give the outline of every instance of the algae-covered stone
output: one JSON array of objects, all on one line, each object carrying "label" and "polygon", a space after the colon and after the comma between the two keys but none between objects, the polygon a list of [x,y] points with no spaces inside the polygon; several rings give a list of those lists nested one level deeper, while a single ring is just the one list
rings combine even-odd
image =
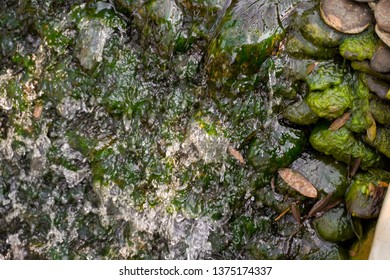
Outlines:
[{"label": "algae-covered stone", "polygon": [[358,133],[362,133],[372,125],[372,119],[370,111],[369,102],[369,98],[371,95],[368,88],[364,83],[360,77],[355,83],[354,86],[354,93],[355,99],[354,99],[351,111],[351,116],[345,125],[350,131]]},{"label": "algae-covered stone", "polygon": [[320,62],[310,73],[305,79],[311,91],[320,90],[325,90],[333,86],[340,85],[348,76],[346,69],[340,65],[333,62]]},{"label": "algae-covered stone", "polygon": [[344,207],[338,207],[333,209],[332,209],[319,218],[315,219],[314,223],[316,230],[320,236],[324,239],[328,241],[334,242],[336,243],[345,241],[350,239],[354,237],[355,235],[352,225],[352,219],[348,214]]},{"label": "algae-covered stone", "polygon": [[390,158],[390,128],[382,127],[377,127],[376,132],[376,136],[374,140],[370,141],[368,137],[365,134],[364,140],[369,144],[387,157]]},{"label": "algae-covered stone", "polygon": [[359,34],[348,37],[344,39],[340,46],[340,54],[345,58],[351,60],[364,60],[372,58],[376,50],[379,46],[379,42],[372,29],[368,31],[360,34]]},{"label": "algae-covered stone", "polygon": [[248,153],[248,161],[257,171],[264,172],[275,172],[278,168],[287,166],[293,162],[299,155],[301,153],[305,143],[305,137],[302,131],[283,126],[275,122],[274,127],[270,128],[266,135],[256,138],[250,145]]},{"label": "algae-covered stone", "polygon": [[361,158],[361,167],[365,169],[371,167],[378,165],[380,163],[381,159],[380,155],[374,150],[362,141],[358,140],[345,126],[335,131],[329,130],[327,125],[319,124],[313,130],[309,138],[309,141],[313,148],[328,155],[332,155],[335,159],[349,164],[351,158]]},{"label": "algae-covered stone", "polygon": [[382,179],[378,175],[374,175],[369,173],[358,173],[353,179],[352,183],[347,191],[345,199],[347,208],[350,213],[354,216],[366,219],[374,218],[378,216],[380,211],[384,196],[385,189],[378,184]]},{"label": "algae-covered stone", "polygon": [[317,122],[319,118],[310,108],[305,100],[300,100],[298,101],[293,103],[289,105],[284,109],[283,114],[284,117],[293,123],[300,125],[308,125],[313,124]]},{"label": "algae-covered stone", "polygon": [[379,123],[388,126],[390,126],[390,103],[382,100],[378,98],[372,98],[370,102],[370,110],[375,120]]},{"label": "algae-covered stone", "polygon": [[240,0],[233,3],[226,12],[218,28],[218,32],[216,37],[212,39],[208,51],[208,68],[211,80],[220,83],[226,82],[231,83],[230,79],[236,77],[240,74],[250,75],[256,72],[260,66],[271,53],[274,47],[284,36],[284,31],[278,19],[278,1],[253,0],[249,1]]},{"label": "algae-covered stone", "polygon": [[338,50],[337,48],[327,48],[316,45],[310,41],[304,38],[300,32],[294,30],[289,33],[287,37],[286,52],[294,57],[303,58],[307,57],[319,59],[328,59],[334,57]]},{"label": "algae-covered stone", "polygon": [[308,105],[313,112],[320,117],[331,119],[337,118],[343,114],[345,110],[352,107],[353,98],[353,94],[351,88],[348,84],[341,85],[329,88],[323,91],[313,91],[309,93],[307,100]]},{"label": "algae-covered stone", "polygon": [[324,47],[334,47],[338,45],[345,36],[345,35],[333,29],[326,24],[322,19],[320,15],[317,7],[314,9],[310,10],[303,13],[301,21],[301,25],[300,29],[304,37],[310,41],[317,46]]}]

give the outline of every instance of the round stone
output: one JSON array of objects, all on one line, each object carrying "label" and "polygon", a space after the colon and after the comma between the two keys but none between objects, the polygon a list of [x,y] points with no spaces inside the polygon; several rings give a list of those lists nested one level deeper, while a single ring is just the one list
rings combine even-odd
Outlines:
[{"label": "round stone", "polygon": [[370,62],[370,67],[374,70],[381,73],[385,73],[390,72],[390,48],[384,45],[378,48],[374,54]]},{"label": "round stone", "polygon": [[386,45],[390,47],[390,33],[388,32],[386,32],[379,27],[378,24],[375,27],[375,31],[378,36]]},{"label": "round stone", "polygon": [[365,3],[361,3],[351,0],[322,0],[320,4],[320,9],[322,18],[328,25],[340,32],[348,34],[355,34],[359,33],[363,31],[370,25],[373,20],[373,17],[370,9]]},{"label": "round stone", "polygon": [[379,97],[382,99],[387,99],[389,98],[390,86],[389,84],[382,80],[380,80],[374,77],[369,75],[365,75],[364,81],[368,88],[373,92]]},{"label": "round stone", "polygon": [[390,0],[380,0],[376,7],[375,8],[375,18],[379,27],[384,31],[386,32],[390,32]]}]

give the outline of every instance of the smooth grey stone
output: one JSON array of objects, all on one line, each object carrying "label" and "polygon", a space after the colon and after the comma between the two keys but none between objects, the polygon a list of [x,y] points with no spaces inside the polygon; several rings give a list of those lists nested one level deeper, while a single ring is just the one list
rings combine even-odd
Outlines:
[{"label": "smooth grey stone", "polygon": [[377,22],[377,24],[380,28],[382,30],[386,32],[390,32],[390,0],[380,0],[375,9],[375,18]]},{"label": "smooth grey stone", "polygon": [[383,30],[378,26],[378,23],[375,27],[375,31],[378,36],[386,45],[390,47],[390,33]]},{"label": "smooth grey stone", "polygon": [[370,62],[370,65],[372,69],[376,71],[381,73],[385,73],[390,72],[390,48],[384,45],[378,48],[374,54]]},{"label": "smooth grey stone", "polygon": [[355,1],[351,0],[321,0],[320,7],[321,15],[326,24],[330,26],[340,32],[348,34],[356,34],[360,33],[366,29],[373,21],[373,17],[371,9],[364,3],[359,3]]},{"label": "smooth grey stone", "polygon": [[369,75],[365,75],[364,81],[368,88],[373,92],[379,97],[382,99],[389,99],[389,96],[390,84],[385,82],[386,81],[381,80]]}]

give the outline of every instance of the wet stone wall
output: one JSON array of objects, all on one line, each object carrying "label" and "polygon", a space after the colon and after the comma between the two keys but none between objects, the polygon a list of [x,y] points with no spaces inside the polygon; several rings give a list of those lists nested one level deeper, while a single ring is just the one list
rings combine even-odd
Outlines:
[{"label": "wet stone wall", "polygon": [[[389,102],[376,96],[349,60],[340,55],[351,37],[328,28],[319,15],[319,1],[309,0],[155,0],[151,1],[129,0],[83,1],[79,0],[5,0],[0,11],[0,259],[342,259],[360,256],[356,243],[366,239],[374,225],[389,178]],[[281,178],[282,171],[311,183],[316,190],[316,197],[310,197],[295,190],[290,179]],[[375,48],[379,37],[368,29],[365,41]],[[359,200],[370,201],[370,206],[365,208]],[[339,127],[328,129],[336,119]]]}]

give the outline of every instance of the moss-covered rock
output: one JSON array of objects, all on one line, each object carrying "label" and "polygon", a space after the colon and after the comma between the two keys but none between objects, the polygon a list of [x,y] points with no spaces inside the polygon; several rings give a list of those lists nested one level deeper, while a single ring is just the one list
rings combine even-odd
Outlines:
[{"label": "moss-covered rock", "polygon": [[374,218],[378,216],[380,211],[384,196],[385,189],[380,186],[379,182],[383,179],[379,176],[368,173],[358,173],[354,178],[346,194],[345,200],[348,211],[354,216],[366,219]]},{"label": "moss-covered rock", "polygon": [[287,35],[287,40],[286,49],[287,53],[294,57],[301,58],[309,57],[319,59],[328,59],[333,57],[338,52],[337,48],[327,48],[322,46],[318,46],[303,37],[301,33],[295,30],[291,32]]},{"label": "moss-covered rock", "polygon": [[218,35],[212,39],[208,49],[208,70],[211,80],[218,85],[224,85],[230,87],[234,79],[240,75],[251,75],[255,73],[261,65],[272,52],[277,43],[284,37],[284,31],[283,27],[278,20],[278,11],[276,1],[243,1],[239,0],[231,5],[222,19],[218,28]]},{"label": "moss-covered rock", "polygon": [[313,148],[328,155],[332,155],[336,159],[348,163],[350,162],[350,158],[361,158],[361,168],[367,168],[375,166],[379,164],[381,159],[380,155],[374,150],[362,141],[358,140],[345,126],[335,131],[329,130],[327,125],[319,124],[313,130],[310,136],[309,141]]},{"label": "moss-covered rock", "polygon": [[351,60],[358,60],[363,61],[361,60],[371,59],[379,45],[379,40],[375,35],[372,29],[367,31],[356,35],[353,35],[344,39],[340,46],[340,54],[345,58]]},{"label": "moss-covered rock", "polygon": [[248,152],[248,162],[258,171],[263,173],[274,172],[281,167],[285,167],[292,163],[299,155],[302,151],[306,140],[303,132],[299,130],[283,126],[277,123],[275,123],[273,128],[270,130],[268,135],[262,135],[251,142]]},{"label": "moss-covered rock", "polygon": [[299,100],[289,105],[284,109],[283,114],[284,117],[293,123],[300,125],[308,125],[313,124],[317,122],[319,118],[310,108],[305,100]]},{"label": "moss-covered rock", "polygon": [[307,98],[307,103],[310,108],[317,116],[329,119],[333,119],[338,117],[342,115],[345,111],[347,109],[352,107],[353,98],[353,94],[351,88],[348,84],[345,84],[329,88],[323,91],[311,91]]},{"label": "moss-covered rock", "polygon": [[376,122],[388,126],[390,126],[390,103],[382,100],[378,98],[372,98],[370,101],[369,107],[372,114]]},{"label": "moss-covered rock", "polygon": [[300,29],[304,37],[310,41],[317,46],[324,47],[335,47],[339,45],[341,41],[345,36],[345,35],[328,26],[322,19],[320,15],[318,7],[304,12],[300,21]]},{"label": "moss-covered rock", "polygon": [[348,73],[344,67],[331,61],[323,62],[317,63],[318,64],[309,74],[305,79],[311,91],[324,90],[328,89],[332,86],[336,86],[339,85],[349,77]]},{"label": "moss-covered rock", "polygon": [[377,127],[376,130],[376,136],[374,140],[372,142],[367,136],[367,134],[364,138],[364,140],[369,144],[387,157],[390,158],[390,128],[382,127]]},{"label": "moss-covered rock", "polygon": [[345,241],[350,239],[354,237],[355,235],[352,225],[352,219],[348,214],[344,207],[339,207],[332,209],[319,218],[315,219],[313,223],[314,223],[316,230],[320,236],[324,239],[328,241],[334,242],[336,243]]}]

